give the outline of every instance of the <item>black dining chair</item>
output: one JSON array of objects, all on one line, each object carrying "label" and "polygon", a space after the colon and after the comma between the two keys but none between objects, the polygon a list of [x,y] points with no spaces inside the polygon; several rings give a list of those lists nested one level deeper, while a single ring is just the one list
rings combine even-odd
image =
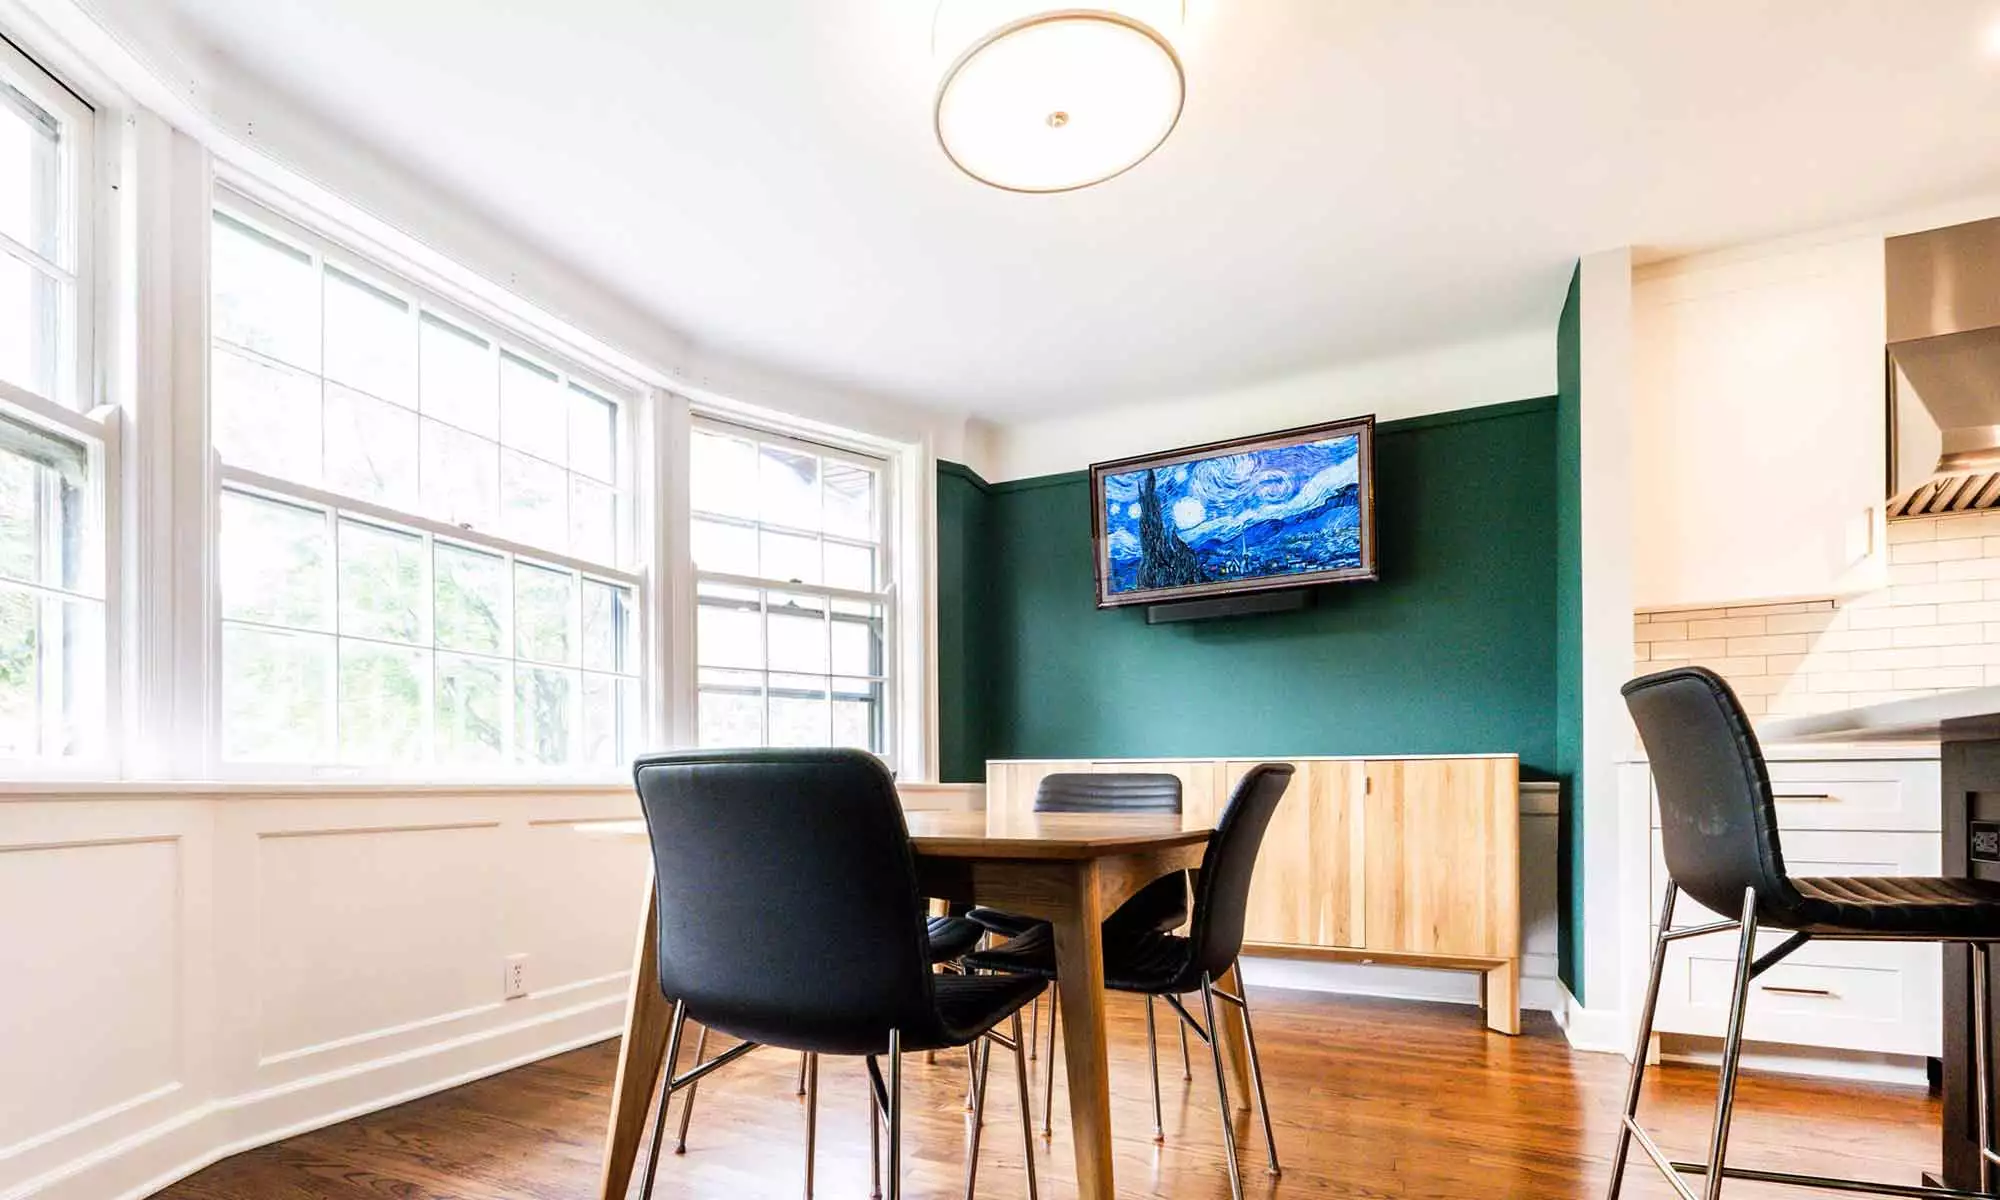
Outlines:
[{"label": "black dining chair", "polygon": [[[1236,965],[1243,943],[1248,893],[1257,858],[1268,824],[1295,771],[1290,764],[1265,763],[1252,767],[1238,783],[1206,847],[1196,879],[1187,935],[1127,927],[1114,930],[1107,921],[1103,936],[1104,979],[1108,989],[1162,998],[1212,1051],[1232,1198],[1242,1200],[1242,1188],[1216,1015],[1217,998],[1237,1009],[1241,1016],[1258,1108],[1262,1117],[1271,1174],[1281,1171],[1246,997],[1225,992],[1215,981]],[[1057,975],[1052,930],[1043,925],[1027,931],[996,948],[965,956],[967,970],[1025,974],[1052,981]],[[1189,1012],[1180,997],[1199,992],[1205,1012],[1199,1021]],[[1151,1065],[1157,1078],[1156,1054]]]},{"label": "black dining chair", "polygon": [[[982,1072],[993,1042],[1015,1051],[1030,1200],[1036,1191],[1020,1010],[1045,988],[1031,977],[934,973],[930,959],[929,927],[905,820],[891,778],[878,760],[858,750],[691,750],[647,756],[635,763],[635,781],[649,836],[655,875],[659,987],[674,1002],[663,1087],[642,1195],[650,1199],[673,1095],[763,1044],[810,1054],[858,1056],[866,1061],[872,1099],[871,1146],[886,1130],[889,1200],[901,1200],[903,1053],[979,1045]],[[685,1024],[689,1019],[741,1042],[682,1073],[677,1064]],[[810,1191],[816,1117],[808,1105],[807,1182]],[[979,1121],[975,1116],[968,1157],[968,1181],[976,1168]],[[975,1105],[984,1106],[984,1082],[975,1088]],[[1011,1019],[1011,1037],[996,1031]]]},{"label": "black dining chair", "polygon": [[[1992,1192],[1994,1162],[1990,1089],[1988,959],[1990,943],[2000,938],[2000,883],[1968,878],[1890,877],[1790,877],[1783,861],[1772,789],[1758,739],[1731,687],[1711,670],[1689,666],[1638,677],[1621,688],[1650,760],[1657,793],[1662,844],[1668,871],[1607,1195],[1617,1200],[1631,1143],[1636,1142],[1681,1197],[1696,1196],[1680,1175],[1703,1176],[1705,1200],[1718,1200],[1725,1178],[1910,1197],[1973,1195],[1961,1190],[1895,1185],[1728,1166],[1726,1158],[1750,986],[1756,978],[1813,940],[1955,942],[1969,944],[1972,960],[1978,1138],[1981,1150],[1979,1195]],[[1699,1163],[1669,1160],[1637,1120],[1638,1102],[1667,950],[1673,941],[1732,930],[1739,940],[1707,1160]],[[1724,918],[1677,929],[1673,924],[1676,896],[1682,892]],[[1763,928],[1791,935],[1759,955],[1755,940]]]},{"label": "black dining chair", "polygon": [[[1121,772],[1113,773],[1056,773],[1042,778],[1032,807],[1036,813],[1136,814],[1180,814],[1183,810],[1183,782],[1173,774],[1152,772]],[[1105,931],[1172,932],[1187,923],[1189,884],[1187,871],[1175,871],[1145,885],[1106,919]],[[998,937],[1013,938],[1038,928],[1047,929],[1045,921],[984,907],[974,907],[967,916]],[[1044,1066],[1044,1136],[1052,1135],[1052,1097],[1057,1043],[1058,1005],[1050,1004],[1047,1060]],[[1149,1058],[1157,1062],[1154,998],[1148,995],[1146,1005]],[[1152,1074],[1156,1140],[1164,1139],[1157,1068]],[[1030,1010],[1030,1058],[1034,1059],[1039,1033],[1039,997]],[[1178,1024],[1184,1079],[1191,1079],[1191,1064],[1185,1024]]]}]

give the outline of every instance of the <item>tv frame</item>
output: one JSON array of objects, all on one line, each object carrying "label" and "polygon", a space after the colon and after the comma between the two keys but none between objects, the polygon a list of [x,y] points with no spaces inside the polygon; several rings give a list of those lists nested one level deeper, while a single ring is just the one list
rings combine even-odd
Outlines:
[{"label": "tv frame", "polygon": [[[1379,579],[1375,533],[1373,436],[1376,416],[1370,415],[1096,463],[1089,468],[1092,509],[1092,552],[1098,609],[1102,610],[1137,605],[1159,604],[1190,599],[1305,588],[1330,583]],[[1356,566],[1243,581],[1221,581],[1111,595],[1109,591],[1109,566],[1106,540],[1104,482],[1106,475],[1126,473],[1141,468],[1151,469],[1229,454],[1323,440],[1347,433],[1358,433],[1356,482],[1360,508],[1361,562]]]}]

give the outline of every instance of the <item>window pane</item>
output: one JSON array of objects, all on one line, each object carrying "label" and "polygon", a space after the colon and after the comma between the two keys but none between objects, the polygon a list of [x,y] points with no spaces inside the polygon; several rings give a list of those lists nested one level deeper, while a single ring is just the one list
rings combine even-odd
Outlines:
[{"label": "window pane", "polygon": [[635,631],[630,591],[626,588],[587,579],[582,582],[582,665],[589,669],[622,672],[635,671],[633,644]]},{"label": "window pane", "polygon": [[321,385],[319,379],[298,370],[246,357],[220,345],[211,356],[211,387],[214,445],[226,463],[287,480],[317,485],[321,478]]},{"label": "window pane", "polygon": [[320,368],[320,287],[310,255],[218,212],[214,218],[211,257],[211,323],[216,338],[317,373]]},{"label": "window pane", "polygon": [[832,670],[837,673],[851,675],[882,675],[882,632],[880,618],[859,617],[844,613],[837,608],[831,626],[832,650]]},{"label": "window pane", "polygon": [[60,119],[19,90],[0,80],[0,231],[52,262],[72,266],[64,252],[62,132]]},{"label": "window pane", "polygon": [[508,592],[506,561],[499,556],[440,542],[434,544],[435,595],[434,600],[434,640],[439,647],[501,654],[505,652],[505,614]]},{"label": "window pane", "polygon": [[824,544],[825,567],[824,582],[829,586],[868,591],[875,589],[875,554],[872,548],[828,542]]},{"label": "window pane", "polygon": [[420,760],[422,752],[422,726],[429,672],[428,651],[340,640],[339,725],[340,760],[355,763],[405,763]]},{"label": "window pane", "polygon": [[577,676],[574,671],[522,666],[516,669],[516,758],[522,761],[544,764],[563,764],[572,761],[571,736],[576,724]]},{"label": "window pane", "polygon": [[420,409],[425,414],[489,439],[498,437],[498,390],[495,355],[488,341],[426,312],[421,318],[420,371]]},{"label": "window pane", "polygon": [[697,662],[703,666],[761,669],[765,666],[763,642],[763,620],[758,592],[705,584],[700,587],[697,621]]},{"label": "window pane", "polygon": [[227,490],[221,498],[221,596],[224,616],[303,629],[327,629],[332,626],[329,608],[331,555],[326,517],[321,511]]},{"label": "window pane", "polygon": [[826,679],[812,676],[772,675],[769,680],[770,744],[774,746],[823,746],[831,744],[831,728]]},{"label": "window pane", "polygon": [[757,531],[753,527],[723,524],[719,522],[696,520],[691,522],[691,554],[696,567],[703,571],[749,576],[758,575]]},{"label": "window pane", "polygon": [[566,664],[571,662],[571,625],[575,583],[575,577],[567,572],[516,562],[515,569],[516,654],[523,658]]},{"label": "window pane", "polygon": [[410,306],[405,300],[329,265],[325,271],[325,377],[398,405],[413,407],[415,402],[417,344]]},{"label": "window pane", "polygon": [[325,759],[329,730],[329,700],[335,639],[325,635],[295,634],[225,625],[223,631],[223,751],[228,760],[311,762]]},{"label": "window pane", "polygon": [[501,474],[502,526],[505,535],[517,541],[541,547],[560,548],[566,544],[569,523],[567,508],[567,474],[558,467],[511,449],[502,449],[500,453]]},{"label": "window pane", "polygon": [[692,441],[690,484],[691,507],[695,511],[754,519],[758,516],[756,450],[750,442],[702,430],[695,430]]},{"label": "window pane", "polygon": [[574,470],[606,483],[616,483],[617,406],[612,401],[573,383],[570,388],[570,411],[571,427],[568,465]]},{"label": "window pane", "polygon": [[759,453],[760,516],[763,521],[799,529],[817,531],[821,524],[820,505],[819,460],[816,456],[773,446],[762,446]]},{"label": "window pane", "polygon": [[704,670],[698,672],[698,741],[702,747],[751,747],[764,745],[764,701],[761,673]]},{"label": "window pane", "polygon": [[0,254],[0,380],[52,400],[63,401],[64,362],[69,344],[68,315],[72,308],[67,287],[52,277],[8,255]]},{"label": "window pane", "polygon": [[821,553],[819,541],[815,538],[775,532],[767,529],[759,533],[760,573],[766,579],[803,583],[817,583],[821,581]]},{"label": "window pane", "polygon": [[0,758],[29,758],[41,754],[40,719],[39,611],[36,597],[30,592],[0,588]]},{"label": "window pane", "polygon": [[96,591],[99,575],[94,555],[87,553],[92,539],[85,487],[89,469],[89,451],[81,444],[43,429],[0,416],[0,577],[72,590]]},{"label": "window pane", "polygon": [[579,476],[571,476],[571,552],[578,557],[604,564],[616,564],[621,558],[617,549],[617,521],[616,494],[610,487],[598,484]]},{"label": "window pane", "polygon": [[769,644],[769,664],[772,669],[801,673],[826,674],[829,663],[829,644],[824,602],[817,598],[773,594],[770,598],[767,625]]},{"label": "window pane", "polygon": [[566,395],[557,376],[537,365],[503,352],[500,359],[501,441],[505,444],[561,466],[568,462],[569,418]]},{"label": "window pane", "polygon": [[624,763],[622,732],[624,725],[622,688],[630,682],[610,676],[585,673],[582,678],[580,728],[581,746],[579,762],[591,765],[614,767]]},{"label": "window pane", "polygon": [[[339,522],[339,627],[342,634],[415,643],[422,638],[425,601],[423,572],[424,546],[421,536],[347,520]],[[347,669],[343,650],[343,679]]]},{"label": "window pane", "polygon": [[882,747],[879,721],[881,710],[881,686],[873,681],[835,678],[832,682],[833,694],[832,702],[833,744],[879,751]]},{"label": "window pane", "polygon": [[506,663],[442,653],[436,656],[436,682],[435,741],[437,762],[448,764],[493,763],[504,757],[504,726],[508,668]]},{"label": "window pane", "polygon": [[874,497],[877,476],[876,471],[830,458],[824,461],[825,530],[829,533],[873,541],[881,536],[875,520]]},{"label": "window pane", "polygon": [[421,492],[425,509],[436,518],[461,527],[490,531],[496,527],[499,488],[497,444],[425,418],[421,423]]},{"label": "window pane", "polygon": [[0,577],[29,582],[40,582],[41,474],[39,465],[18,453],[0,453]]},{"label": "window pane", "polygon": [[325,486],[333,491],[410,510],[418,506],[418,417],[408,409],[329,383],[325,390]]}]

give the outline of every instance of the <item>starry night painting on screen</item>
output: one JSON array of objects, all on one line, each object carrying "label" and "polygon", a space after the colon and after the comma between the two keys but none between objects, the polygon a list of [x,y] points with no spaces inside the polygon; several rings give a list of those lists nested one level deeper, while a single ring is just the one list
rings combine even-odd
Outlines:
[{"label": "starry night painting on screen", "polygon": [[1370,422],[1344,422],[1296,440],[1263,438],[1239,450],[1218,447],[1216,454],[1153,465],[1107,464],[1097,475],[1102,509],[1100,604],[1211,594],[1374,575],[1367,513]]}]

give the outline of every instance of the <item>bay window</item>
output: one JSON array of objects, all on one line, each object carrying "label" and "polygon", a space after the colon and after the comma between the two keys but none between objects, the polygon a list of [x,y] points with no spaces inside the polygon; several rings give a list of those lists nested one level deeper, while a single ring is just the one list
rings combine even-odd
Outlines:
[{"label": "bay window", "polygon": [[221,459],[222,759],[229,763],[318,764],[459,774],[527,768],[560,773],[616,768],[631,760],[643,725],[640,668],[642,578],[632,567],[628,400],[616,389],[246,203],[224,202],[213,219],[211,393],[213,440]]},{"label": "bay window", "polygon": [[703,746],[852,746],[891,756],[895,732],[890,689],[892,588],[887,462],[870,456],[750,427],[703,420],[693,430],[690,469],[690,546],[696,570],[697,734]]}]

